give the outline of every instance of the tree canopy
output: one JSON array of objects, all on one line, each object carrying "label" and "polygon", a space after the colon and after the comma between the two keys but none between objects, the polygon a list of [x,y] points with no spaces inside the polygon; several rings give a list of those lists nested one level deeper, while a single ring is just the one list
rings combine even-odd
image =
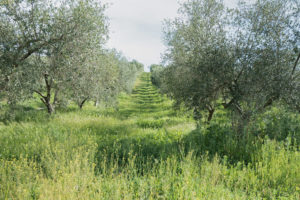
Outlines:
[{"label": "tree canopy", "polygon": [[[299,15],[299,2],[291,0],[286,1],[280,0],[259,0],[253,3],[240,2],[236,9],[227,9],[221,0],[189,0],[181,5],[179,10],[180,16],[173,20],[167,20],[165,24],[165,42],[168,48],[164,56],[167,65],[161,73],[161,91],[169,95],[179,104],[183,104],[193,110],[196,118],[201,118],[201,110],[208,110],[207,122],[211,120],[216,107],[221,106],[231,111],[237,119],[237,125],[240,129],[251,120],[253,116],[264,111],[276,101],[285,101],[291,104],[299,104],[299,59],[300,53],[299,32],[300,28]],[[295,99],[294,103],[289,99]]]}]

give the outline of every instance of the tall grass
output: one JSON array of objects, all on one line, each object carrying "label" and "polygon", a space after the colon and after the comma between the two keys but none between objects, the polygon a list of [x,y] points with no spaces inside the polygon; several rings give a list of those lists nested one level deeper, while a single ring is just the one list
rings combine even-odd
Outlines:
[{"label": "tall grass", "polygon": [[143,74],[137,83],[132,95],[121,95],[119,111],[107,109],[98,109],[89,104],[83,111],[73,109],[57,112],[53,118],[45,115],[31,103],[27,103],[30,109],[18,109],[15,114],[16,118],[9,119],[4,117],[0,126],[0,199],[129,199],[300,199],[300,156],[297,141],[300,133],[299,128],[300,120],[298,115],[291,114],[279,107],[273,109],[254,124],[247,139],[243,141],[236,141],[226,120],[226,115],[220,111],[210,125],[196,129],[195,123],[190,117],[190,113],[182,111],[177,112],[172,109],[172,103],[165,97],[159,95],[155,87],[151,86],[149,74]]}]

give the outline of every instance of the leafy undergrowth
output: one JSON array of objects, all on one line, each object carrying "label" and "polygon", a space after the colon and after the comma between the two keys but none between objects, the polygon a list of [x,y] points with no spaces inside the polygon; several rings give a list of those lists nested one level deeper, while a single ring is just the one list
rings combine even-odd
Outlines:
[{"label": "leafy undergrowth", "polygon": [[173,111],[172,102],[165,97],[160,95],[150,81],[150,74],[144,73],[138,81],[132,95],[121,95],[119,111],[111,109],[97,109],[90,104],[81,111],[73,108],[59,112],[52,117],[48,117],[43,110],[38,110],[34,102],[27,107],[18,109],[12,121],[0,124],[0,199],[145,199],[300,199],[300,155],[296,142],[300,132],[299,128],[300,120],[298,115],[293,115],[276,108],[272,110],[256,123],[252,131],[244,141],[237,141],[226,121],[226,115],[219,110],[210,126],[203,127],[196,129],[195,123],[190,117],[190,113],[183,111]]}]

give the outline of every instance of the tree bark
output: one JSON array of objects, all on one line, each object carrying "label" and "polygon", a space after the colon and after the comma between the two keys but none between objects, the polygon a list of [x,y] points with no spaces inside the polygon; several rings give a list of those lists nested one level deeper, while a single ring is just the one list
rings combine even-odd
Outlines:
[{"label": "tree bark", "polygon": [[40,92],[36,91],[35,92],[37,93],[42,97],[40,98],[42,102],[43,102],[47,109],[47,112],[51,115],[55,110],[53,106],[50,101],[51,100],[47,98],[47,96],[42,95]]},{"label": "tree bark", "polygon": [[51,101],[47,102],[46,106],[47,108],[47,110],[50,115],[54,112],[54,108],[52,104],[49,102]]},{"label": "tree bark", "polygon": [[84,99],[79,105],[80,110],[81,110],[84,104],[88,99],[90,97],[88,97]]},{"label": "tree bark", "polygon": [[55,91],[54,97],[53,106],[56,106],[59,102],[58,95],[59,91],[57,88]]},{"label": "tree bark", "polygon": [[47,109],[49,114],[51,115],[54,111],[54,107],[52,106],[50,100],[51,102],[51,85],[49,81],[49,76],[46,72],[44,75],[44,77],[47,90],[47,95],[45,100]]},{"label": "tree bark", "polygon": [[49,76],[48,74],[44,74],[44,78],[46,86],[46,96],[44,95],[40,92],[36,90],[33,91],[35,92],[41,96],[41,98],[40,98],[42,102],[43,102],[47,109],[47,111],[50,115],[55,111],[54,107],[51,103],[51,85],[49,81]]},{"label": "tree bark", "polygon": [[209,114],[207,120],[208,125],[209,124],[213,117],[213,115],[215,111],[215,109],[210,109],[208,110]]},{"label": "tree bark", "polygon": [[94,105],[96,107],[98,107],[99,103],[99,101],[97,100],[95,100]]}]

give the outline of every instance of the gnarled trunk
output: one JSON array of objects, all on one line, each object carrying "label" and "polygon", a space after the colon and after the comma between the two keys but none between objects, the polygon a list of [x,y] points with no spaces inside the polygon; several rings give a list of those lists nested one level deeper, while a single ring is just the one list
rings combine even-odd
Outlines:
[{"label": "gnarled trunk", "polygon": [[46,86],[46,94],[47,92],[46,96],[44,95],[40,92],[36,90],[33,91],[35,92],[41,96],[41,98],[40,98],[42,102],[43,102],[47,109],[47,111],[50,115],[55,111],[54,107],[51,103],[51,85],[49,81],[49,76],[50,75],[46,74],[45,73],[44,78]]},{"label": "gnarled trunk", "polygon": [[212,119],[213,115],[215,111],[215,109],[210,109],[208,110],[209,114],[207,120],[208,125]]},{"label": "gnarled trunk", "polygon": [[51,115],[55,110],[54,107],[50,102],[50,100],[46,105],[48,113]]},{"label": "gnarled trunk", "polygon": [[88,99],[90,97],[85,98],[79,105],[79,107],[81,110],[84,104]]}]

